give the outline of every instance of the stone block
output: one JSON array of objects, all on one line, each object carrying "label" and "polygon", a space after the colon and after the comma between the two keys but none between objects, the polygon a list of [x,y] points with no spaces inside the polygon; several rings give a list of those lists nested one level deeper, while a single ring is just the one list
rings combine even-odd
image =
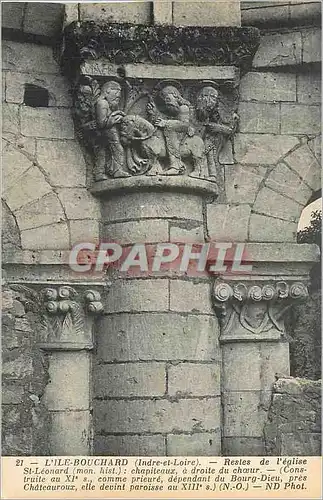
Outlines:
[{"label": "stone block", "polygon": [[3,54],[2,58],[3,69],[7,69],[13,71],[32,73],[34,72],[39,73],[60,74],[60,69],[59,64],[55,61],[53,48],[49,46],[11,41],[5,41],[2,45]]},{"label": "stone block", "polygon": [[40,164],[47,174],[53,186],[66,187],[85,187],[86,183],[86,166],[84,157],[79,144],[75,141],[65,140],[54,140],[56,141],[37,139],[37,158]]},{"label": "stone block", "polygon": [[19,132],[19,106],[15,104],[3,103],[2,106],[2,130],[5,132],[10,132],[14,134],[18,134]]},{"label": "stone block", "polygon": [[166,438],[161,435],[148,435],[150,436],[140,435],[114,436],[105,436],[95,435],[94,440],[94,454],[101,456],[166,456]]},{"label": "stone block", "polygon": [[87,3],[80,3],[80,21],[93,21],[101,23],[122,23],[145,24],[150,24],[151,20],[151,2],[141,2],[132,1],[124,3],[114,2],[105,3],[105,2],[85,4]]},{"label": "stone block", "polygon": [[211,298],[210,283],[195,283],[191,281],[174,280],[170,280],[170,310],[178,312],[189,312],[197,314],[203,313],[208,314],[213,314],[213,310],[211,302]]},{"label": "stone block", "polygon": [[[260,5],[255,8],[242,8],[241,16],[242,20],[242,25],[248,26],[252,26],[267,27],[273,25],[276,27],[278,26],[287,24],[289,19],[289,7],[286,2],[286,5],[277,5],[277,1],[273,6],[273,2],[270,6],[265,5],[264,1],[264,6]],[[257,2],[253,2],[254,4],[259,3]],[[246,3],[244,1],[242,5]]]},{"label": "stone block", "polygon": [[23,27],[23,31],[27,33],[49,37],[54,37],[59,35],[62,29],[63,11],[64,7],[62,4],[54,3],[41,3],[31,2],[26,5]]},{"label": "stone block", "polygon": [[12,132],[4,132],[4,130],[2,134],[4,140],[14,148],[26,155],[29,158],[34,158],[36,153],[36,139],[29,137],[27,137],[20,135],[13,134]]},{"label": "stone block", "polygon": [[32,358],[27,354],[22,353],[13,359],[7,361],[3,360],[2,371],[3,381],[7,379],[22,379],[26,377],[31,376],[33,373]]},{"label": "stone block", "polygon": [[256,212],[269,215],[275,217],[282,219],[287,220],[294,222],[298,222],[301,212],[303,207],[298,203],[277,193],[271,189],[263,187],[259,192],[255,201],[253,208]]},{"label": "stone block", "polygon": [[21,177],[32,165],[31,161],[28,157],[18,150],[12,145],[6,141],[4,141],[2,151],[2,172],[3,190],[4,192],[12,187]]},{"label": "stone block", "polygon": [[270,103],[240,102],[238,112],[240,117],[239,128],[240,132],[263,133],[279,133],[280,125],[280,109],[279,104]]},{"label": "stone block", "polygon": [[103,237],[111,241],[115,241],[120,244],[137,243],[147,243],[166,242],[169,240],[168,233],[168,222],[165,220],[153,219],[149,219],[144,221],[132,221],[105,225],[103,229]]},{"label": "stone block", "polygon": [[297,3],[291,2],[290,9],[290,21],[294,24],[299,26],[312,25],[318,25],[321,17],[321,3],[317,1],[313,2],[304,1]]},{"label": "stone block", "polygon": [[99,242],[100,236],[100,223],[96,220],[70,220],[69,223],[70,230],[71,244],[73,245],[80,242]]},{"label": "stone block", "polygon": [[204,1],[196,2],[189,2],[185,0],[178,0],[173,3],[173,21],[174,25],[185,26],[241,26],[240,2],[236,0],[229,0],[225,2]]},{"label": "stone block", "polygon": [[75,21],[79,21],[79,12],[78,3],[69,3],[64,5],[64,27]]},{"label": "stone block", "polygon": [[48,90],[49,94],[49,107],[55,106],[64,107],[71,107],[72,103],[72,98],[71,98],[69,85],[67,79],[60,75],[56,75],[21,73],[13,71],[6,71],[6,101],[12,103],[23,104],[24,100],[25,84],[32,84]]},{"label": "stone block", "polygon": [[110,289],[110,291],[105,309],[105,312],[110,313],[119,312],[154,311],[164,311],[168,310],[168,290],[169,284],[167,279],[136,279],[134,280],[119,280],[114,282]]},{"label": "stone block", "polygon": [[170,236],[169,238],[170,242],[185,243],[197,244],[198,243],[205,243],[204,234],[204,230],[203,226],[200,222],[190,221],[169,221],[169,232]]},{"label": "stone block", "polygon": [[304,432],[303,430],[299,432],[287,433],[282,433],[281,438],[281,446],[280,451],[283,456],[316,456],[316,457],[321,455],[321,433]]},{"label": "stone block", "polygon": [[316,28],[312,28],[307,30],[302,30],[303,50],[302,54],[303,58],[303,63],[312,63],[314,62],[321,63],[321,33],[320,26]]},{"label": "stone block", "polygon": [[207,206],[207,226],[210,239],[219,242],[224,242],[247,241],[248,227],[251,210],[250,205],[242,205],[236,206],[225,204],[211,204]]},{"label": "stone block", "polygon": [[213,316],[185,315],[167,313],[147,314],[122,314],[105,316],[100,323],[100,332],[98,336],[98,359],[105,361],[128,361],[149,360],[166,361],[170,360],[201,361],[217,361],[220,355],[216,339],[219,334],[218,320]]},{"label": "stone block", "polygon": [[4,2],[2,5],[1,14],[2,28],[7,29],[21,30],[23,21],[24,11],[24,6],[23,2]]},{"label": "stone block", "polygon": [[253,166],[243,165],[235,164],[237,165],[225,167],[225,189],[228,203],[232,204],[243,203],[253,203],[255,199],[260,186],[267,172],[266,168],[261,166],[257,167]]},{"label": "stone block", "polygon": [[12,383],[4,382],[2,386],[2,403],[3,405],[10,404],[19,404],[23,403],[24,395],[24,388],[17,385],[17,383]]},{"label": "stone block", "polygon": [[314,190],[320,189],[321,183],[321,169],[320,164],[317,159],[312,153],[311,149],[307,145],[303,145],[303,146],[290,153],[284,160],[288,164],[290,168],[294,170],[306,183],[309,186]]},{"label": "stone block", "polygon": [[165,363],[142,363],[110,364],[100,365],[95,368],[95,388],[94,386],[95,397],[99,398],[120,397],[118,398],[131,397],[144,397],[163,396],[166,391],[166,370]]},{"label": "stone block", "polygon": [[66,249],[70,248],[68,227],[66,223],[57,223],[49,225],[23,231],[22,230],[21,236],[22,248],[30,250],[55,249],[59,250]]},{"label": "stone block", "polygon": [[265,456],[264,441],[261,437],[257,438],[251,437],[224,437],[222,441],[222,452],[223,456]]},{"label": "stone block", "polygon": [[321,136],[319,135],[308,141],[308,145],[313,154],[318,161],[318,164],[321,165]]},{"label": "stone block", "polygon": [[183,398],[190,396],[215,396],[220,395],[220,365],[216,364],[179,363],[179,364],[168,366],[168,395]]},{"label": "stone block", "polygon": [[318,134],[321,130],[321,111],[319,106],[312,105],[310,106],[298,104],[281,104],[281,134],[288,134],[302,135],[307,134]]},{"label": "stone block", "polygon": [[21,130],[22,134],[28,137],[53,138],[56,139],[74,139],[74,126],[70,110],[62,108],[41,108],[21,107]]},{"label": "stone block", "polygon": [[202,457],[211,456],[221,456],[221,439],[220,432],[208,432],[210,433],[198,432],[200,433],[186,434],[171,434],[167,435],[167,446],[168,456],[204,456]]},{"label": "stone block", "polygon": [[9,310],[13,308],[13,300],[14,294],[13,296],[13,291],[3,289],[1,293],[1,303],[2,311]]},{"label": "stone block", "polygon": [[88,410],[90,402],[90,355],[87,351],[71,352],[65,352],[55,352],[50,354],[48,359],[49,363],[49,368],[48,372],[49,378],[42,401],[46,408],[51,411],[76,410]]},{"label": "stone block", "polygon": [[258,343],[233,343],[223,344],[223,361],[222,382],[223,392],[234,391],[256,391],[261,389],[261,380],[260,376],[261,370],[260,348]]},{"label": "stone block", "polygon": [[274,164],[282,157],[286,154],[299,143],[298,138],[291,136],[280,136],[268,134],[237,134],[235,138],[235,158],[238,163],[259,165],[267,165]]},{"label": "stone block", "polygon": [[269,72],[250,72],[242,77],[240,87],[240,96],[243,101],[274,101],[272,102],[281,101],[296,101],[296,75],[291,73]]},{"label": "stone block", "polygon": [[160,400],[122,401],[112,400],[108,402],[97,402],[94,409],[94,425],[98,433],[144,433],[148,432],[157,433],[170,433],[219,430],[220,426],[220,397],[215,398],[201,399],[182,399],[172,402],[165,400]]},{"label": "stone block", "polygon": [[302,63],[302,37],[301,32],[295,31],[281,34],[268,34],[261,37],[260,45],[253,60],[253,68],[274,67],[297,65]]},{"label": "stone block", "polygon": [[265,185],[280,193],[293,199],[302,205],[306,205],[311,196],[312,191],[301,179],[301,178],[283,163],[279,163],[276,167],[273,168],[266,180]]},{"label": "stone block", "polygon": [[49,439],[50,441],[50,455],[54,455],[63,456],[67,455],[74,456],[89,456],[91,433],[91,416],[89,410],[83,411],[73,411],[51,412],[51,426]]},{"label": "stone block", "polygon": [[270,242],[296,242],[297,227],[296,223],[262,215],[253,213],[250,218],[249,241]]},{"label": "stone block", "polygon": [[95,199],[91,193],[85,188],[60,188],[56,190],[61,201],[65,211],[68,219],[80,220],[85,219],[100,219],[100,208],[99,201]]},{"label": "stone block", "polygon": [[8,188],[4,196],[4,198],[12,211],[18,210],[19,208],[40,198],[49,193],[52,189],[50,185],[49,185],[41,171],[35,166],[33,166],[20,177],[15,184]]},{"label": "stone block", "polygon": [[272,390],[274,384],[277,376],[289,376],[290,371],[289,348],[288,342],[273,343],[267,342],[263,342],[260,344],[261,366],[261,389],[265,391]]},{"label": "stone block", "polygon": [[60,203],[56,194],[51,192],[40,199],[25,206],[24,206],[15,212],[15,216],[20,230],[32,229],[37,227],[46,225],[65,220],[65,216]]},{"label": "stone block", "polygon": [[267,417],[267,413],[271,396],[271,392],[265,393],[266,392],[248,391],[242,392],[226,392],[223,394],[224,416],[223,437],[262,437],[264,424]]},{"label": "stone block", "polygon": [[321,78],[319,73],[310,72],[312,73],[299,74],[297,77],[297,100],[299,103],[312,104],[321,104]]},{"label": "stone block", "polygon": [[109,200],[105,201],[103,208],[103,218],[105,222],[121,221],[125,221],[133,219],[150,218],[166,218],[187,219],[201,221],[203,220],[202,213],[202,201],[200,197],[181,193],[166,192],[166,193],[141,192],[127,195],[127,203],[125,203],[124,196],[115,197]]},{"label": "stone block", "polygon": [[165,0],[161,2],[157,0],[153,1],[153,14],[154,24],[162,24],[171,25],[173,20],[173,16],[172,12],[173,8],[173,4],[172,0]]}]

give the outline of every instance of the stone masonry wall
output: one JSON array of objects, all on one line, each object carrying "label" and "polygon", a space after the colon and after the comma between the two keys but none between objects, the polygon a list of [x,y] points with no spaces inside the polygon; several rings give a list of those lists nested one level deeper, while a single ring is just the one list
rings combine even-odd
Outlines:
[{"label": "stone masonry wall", "polygon": [[271,404],[268,415],[268,419],[264,431],[266,451],[268,455],[280,456],[281,455],[291,456],[295,455],[310,456],[321,456],[321,381],[315,381],[299,378],[284,378],[277,380],[274,386]]}]

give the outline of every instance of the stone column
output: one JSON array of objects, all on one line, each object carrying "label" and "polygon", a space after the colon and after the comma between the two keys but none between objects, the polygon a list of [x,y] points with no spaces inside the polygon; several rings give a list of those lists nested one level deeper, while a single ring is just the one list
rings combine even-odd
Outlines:
[{"label": "stone column", "polygon": [[[225,279],[217,279],[214,284],[213,293],[214,306],[220,321],[221,334],[220,339],[222,354],[222,386],[223,424],[223,439],[222,454],[227,455],[265,455],[263,431],[271,401],[273,385],[277,376],[288,376],[290,364],[289,357],[289,337],[286,332],[285,325],[286,314],[292,305],[307,298],[308,271],[314,259],[314,250],[309,248],[302,249],[297,245],[289,244],[283,250],[279,244],[248,244],[251,259],[262,254],[262,263],[253,262],[256,271],[246,276],[235,276]],[[298,256],[292,264],[292,259],[296,256],[298,250]],[[276,262],[276,255],[280,261]]]}]

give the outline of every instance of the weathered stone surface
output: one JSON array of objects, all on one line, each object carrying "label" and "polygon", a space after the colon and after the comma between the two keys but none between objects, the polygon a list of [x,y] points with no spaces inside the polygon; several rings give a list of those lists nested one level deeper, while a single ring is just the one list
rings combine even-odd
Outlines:
[{"label": "weathered stone surface", "polygon": [[40,199],[24,206],[15,212],[15,216],[17,220],[20,230],[33,229],[40,226],[43,226],[57,222],[64,221],[65,217],[62,207],[55,193],[49,193]]},{"label": "weathered stone surface", "polygon": [[270,216],[279,218],[295,222],[298,222],[299,218],[301,212],[303,207],[298,203],[277,193],[271,189],[263,187],[258,194],[254,204],[253,208],[256,212],[270,215]]},{"label": "weathered stone surface", "polygon": [[101,3],[84,4],[80,4],[80,20],[83,21],[88,20],[103,23],[111,23],[115,22],[141,24],[149,24],[151,16],[151,7],[149,2],[128,2],[122,5],[118,2]]},{"label": "weathered stone surface", "polygon": [[257,3],[259,2],[254,2],[250,3],[242,2],[241,6],[242,10],[241,15],[243,25],[250,26],[268,27],[273,25],[277,26],[288,24],[289,16],[289,5],[277,5],[277,3],[269,5],[265,2]]},{"label": "weathered stone surface", "polygon": [[5,382],[2,387],[2,403],[3,405],[10,404],[20,404],[23,402],[24,392],[24,388],[17,385],[17,383],[11,383]]},{"label": "weathered stone surface", "polygon": [[170,280],[170,310],[178,312],[189,312],[197,314],[202,313],[209,314],[213,314],[213,310],[211,302],[210,287],[209,283],[195,283],[191,281],[174,280]]},{"label": "weathered stone surface", "polygon": [[169,456],[221,456],[221,441],[220,432],[208,432],[210,433],[198,432],[200,433],[186,434],[171,434],[167,435],[167,448]]},{"label": "weathered stone surface", "polygon": [[120,244],[135,243],[147,243],[166,242],[169,240],[168,233],[168,223],[166,220],[154,219],[149,219],[145,221],[133,221],[104,225],[104,237],[109,239],[109,241],[115,241]]},{"label": "weathered stone surface", "polygon": [[268,134],[238,134],[235,138],[235,157],[237,162],[244,164],[267,165],[276,163],[280,158],[286,154],[299,143],[298,138],[291,136],[280,136]]},{"label": "weathered stone surface", "polygon": [[318,135],[312,139],[309,142],[308,140],[308,145],[311,150],[318,161],[319,165],[321,164],[321,137],[322,136]]},{"label": "weathered stone surface", "polygon": [[21,131],[23,135],[34,137],[60,139],[74,139],[74,128],[70,110],[62,108],[39,108],[23,107],[21,110]]},{"label": "weathered stone surface", "polygon": [[241,99],[244,101],[256,100],[257,101],[296,101],[296,77],[293,73],[249,72],[241,79],[240,90]]},{"label": "weathered stone surface", "polygon": [[233,166],[227,166],[225,169],[225,189],[228,202],[233,204],[242,203],[253,203],[257,194],[257,193],[267,171],[266,167],[247,166],[249,165],[239,165],[237,164]]},{"label": "weathered stone surface", "polygon": [[237,343],[233,344],[229,343],[222,346],[223,352],[223,358],[222,387],[225,392],[232,391],[238,391],[243,390],[256,391],[261,389],[260,371],[261,361],[259,344],[255,343]]},{"label": "weathered stone surface", "polygon": [[95,367],[95,384],[94,388],[95,396],[101,398],[117,397],[121,398],[134,396],[138,397],[159,396],[163,396],[166,391],[166,372],[165,363],[146,363],[106,364]]},{"label": "weathered stone surface", "polygon": [[75,456],[79,455],[84,456],[88,455],[89,445],[91,437],[89,433],[91,418],[90,412],[86,410],[84,411],[73,411],[51,412],[50,446],[50,455],[66,456],[67,450],[69,455]]},{"label": "weathered stone surface", "polygon": [[172,242],[197,243],[202,243],[205,241],[204,236],[204,229],[200,222],[188,221],[169,221],[169,241]]},{"label": "weathered stone surface", "polygon": [[60,33],[64,7],[62,4],[50,3],[35,3],[31,2],[26,5],[23,27],[23,32],[50,37],[58,36]]},{"label": "weathered stone surface", "polygon": [[21,232],[22,248],[31,250],[50,249],[58,249],[58,250],[70,248],[69,241],[69,235],[68,228],[66,223],[58,223],[40,227],[33,229],[29,229]]},{"label": "weathered stone surface", "polygon": [[49,106],[71,107],[72,102],[69,85],[66,79],[60,75],[55,76],[51,75],[32,73],[34,74],[26,73],[20,73],[13,71],[6,71],[6,87],[5,91],[6,101],[10,103],[22,104],[24,100],[25,84],[32,84],[47,89],[49,93]]},{"label": "weathered stone surface", "polygon": [[222,452],[224,456],[264,456],[264,443],[263,438],[252,437],[224,437],[222,441]]},{"label": "weathered stone surface", "polygon": [[310,105],[312,106],[291,104],[281,104],[281,134],[315,134],[320,133],[321,127],[321,115],[320,106]]},{"label": "weathered stone surface", "polygon": [[222,204],[211,204],[207,206],[207,224],[209,237],[213,240],[220,242],[241,241],[247,241],[248,226],[251,210],[250,206],[246,204],[237,206]]},{"label": "weathered stone surface", "polygon": [[319,454],[319,447],[321,424],[321,381],[315,381],[297,378],[287,378],[283,379],[278,379],[274,387],[274,392],[270,409],[264,431],[267,455],[290,455],[314,456]]},{"label": "weathered stone surface", "polygon": [[66,352],[58,352],[49,354],[49,379],[42,401],[48,409],[53,411],[72,410],[85,410],[89,409],[90,387],[90,356],[88,352],[84,351],[72,353]]},{"label": "weathered stone surface", "polygon": [[305,30],[302,31],[303,47],[303,62],[306,63],[316,62],[321,63],[321,31],[319,27],[311,29]]},{"label": "weathered stone surface", "polygon": [[263,428],[269,405],[271,394],[270,392],[245,391],[243,392],[227,392],[223,393],[223,403],[225,408],[224,415],[224,427],[223,429],[224,437],[261,437],[263,434]]},{"label": "weathered stone surface", "polygon": [[173,12],[172,14],[173,9],[172,0],[164,0],[163,2],[157,1],[159,0],[153,2],[153,16],[154,24],[172,24],[173,18]]},{"label": "weathered stone surface", "polygon": [[315,72],[310,73],[300,74],[297,77],[297,100],[299,103],[312,104],[321,104],[321,79],[320,74]]},{"label": "weathered stone surface", "polygon": [[91,220],[85,220],[70,220],[69,222],[71,242],[72,245],[78,243],[87,241],[92,242],[99,242],[100,230],[100,223],[96,220],[89,219]]},{"label": "weathered stone surface", "polygon": [[181,26],[197,26],[197,22],[199,26],[240,26],[241,24],[240,3],[236,0],[230,0],[224,3],[222,2],[215,2],[203,1],[196,3],[197,2],[177,1],[173,2],[173,24]]},{"label": "weathered stone surface", "polygon": [[114,436],[105,436],[95,435],[94,442],[94,451],[95,455],[103,456],[107,455],[128,456],[166,456],[166,438],[161,435],[148,435],[150,436],[140,435]]},{"label": "weathered stone surface", "polygon": [[[104,220],[108,222],[133,219],[148,218],[169,218],[188,219],[202,221],[202,201],[200,197],[192,195],[186,195],[174,193],[157,193],[142,192],[127,194],[127,204],[124,203],[124,197],[116,197],[104,202],[103,215]],[[180,206],[181,210],[177,210]]]},{"label": "weathered stone surface", "polygon": [[9,41],[5,41],[2,45],[3,53],[3,60],[2,58],[3,69],[7,69],[13,71],[32,73],[34,72],[41,73],[60,74],[60,69],[58,63],[54,60],[53,49],[49,46]]},{"label": "weathered stone surface", "polygon": [[10,132],[14,134],[18,134],[19,132],[19,106],[15,104],[2,103],[2,128],[4,132]]},{"label": "weathered stone surface", "polygon": [[134,280],[119,280],[114,282],[111,287],[105,310],[107,313],[120,312],[143,311],[163,311],[168,310],[168,288],[169,284],[167,279],[136,279]]},{"label": "weathered stone surface", "polygon": [[296,223],[283,220],[272,217],[268,217],[260,214],[253,213],[250,217],[249,241],[274,242],[288,241],[292,242],[296,242],[297,227]]},{"label": "weathered stone surface", "polygon": [[18,355],[18,356],[11,360],[6,361],[4,360],[2,367],[2,375],[4,379],[20,379],[25,377],[31,375],[33,371],[32,364],[32,359],[30,355],[22,353]]},{"label": "weathered stone surface", "polygon": [[79,220],[80,219],[100,219],[100,208],[99,203],[89,192],[86,188],[59,188],[57,191],[59,199],[60,199],[65,210],[66,214],[69,219]]},{"label": "weathered stone surface", "polygon": [[12,145],[6,141],[3,141],[2,158],[2,162],[3,190],[5,191],[9,189],[17,182],[19,182],[19,178],[32,166],[32,162],[28,157],[18,150]]},{"label": "weathered stone surface", "polygon": [[303,182],[299,176],[290,169],[283,163],[279,163],[276,167],[273,168],[266,180],[265,185],[282,194],[294,199],[301,204],[306,205],[311,196],[312,190]]},{"label": "weathered stone surface", "polygon": [[289,166],[292,169],[314,190],[320,189],[321,170],[320,165],[318,161],[312,153],[311,149],[307,145],[303,145],[303,146],[290,153],[284,160]]},{"label": "weathered stone surface", "polygon": [[52,189],[39,169],[35,166],[33,166],[22,175],[11,187],[5,193],[4,197],[11,210],[15,211],[21,207],[38,199],[50,192]]},{"label": "weathered stone surface", "polygon": [[280,109],[279,104],[271,103],[240,102],[238,112],[240,117],[239,128],[240,132],[263,133],[273,133],[278,134],[280,127]]},{"label": "weathered stone surface", "polygon": [[76,141],[64,140],[54,140],[56,141],[37,139],[37,159],[42,168],[46,171],[52,185],[62,187],[77,187],[81,186],[85,187],[86,183],[86,166],[83,154],[79,145]]},{"label": "weathered stone surface", "polygon": [[266,67],[274,67],[300,64],[302,60],[302,36],[300,32],[296,31],[282,34],[274,34],[264,35],[261,39],[259,48],[253,60],[253,67],[257,68]]},{"label": "weathered stone surface", "polygon": [[217,319],[213,316],[169,314],[147,314],[126,314],[110,315],[103,318],[100,323],[100,333],[98,337],[98,359],[106,361],[123,361],[156,360],[160,361],[171,360],[211,361],[219,359],[219,353],[215,339],[218,334],[218,326]]},{"label": "weathered stone surface", "polygon": [[140,433],[151,432],[162,433],[187,432],[219,429],[220,425],[220,397],[215,398],[201,399],[196,400],[192,399],[182,399],[172,402],[166,400],[120,401],[97,402],[94,412],[94,425],[98,433],[104,432],[123,433]]},{"label": "weathered stone surface", "polygon": [[216,364],[179,363],[179,364],[168,366],[168,394],[171,396],[181,397],[194,396],[215,396],[220,395],[220,366]]},{"label": "weathered stone surface", "polygon": [[24,154],[29,158],[34,158],[36,151],[36,139],[30,137],[26,137],[19,134],[17,135],[11,132],[4,132],[2,133],[4,141],[8,142],[11,146],[22,152]]},{"label": "weathered stone surface", "polygon": [[20,30],[22,29],[22,25],[24,13],[24,4],[21,2],[4,2],[2,5],[1,19],[3,28],[11,29]]}]

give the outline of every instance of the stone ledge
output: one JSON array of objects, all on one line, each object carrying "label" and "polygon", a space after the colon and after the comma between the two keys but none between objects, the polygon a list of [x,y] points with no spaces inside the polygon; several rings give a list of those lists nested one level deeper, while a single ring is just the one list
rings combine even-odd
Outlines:
[{"label": "stone ledge", "polygon": [[112,179],[95,183],[91,191],[95,196],[106,197],[112,196],[115,194],[140,191],[151,191],[153,192],[166,191],[184,192],[193,194],[210,195],[217,195],[218,191],[218,187],[216,183],[204,179],[200,179],[187,176],[157,176],[138,176],[126,178]]}]

